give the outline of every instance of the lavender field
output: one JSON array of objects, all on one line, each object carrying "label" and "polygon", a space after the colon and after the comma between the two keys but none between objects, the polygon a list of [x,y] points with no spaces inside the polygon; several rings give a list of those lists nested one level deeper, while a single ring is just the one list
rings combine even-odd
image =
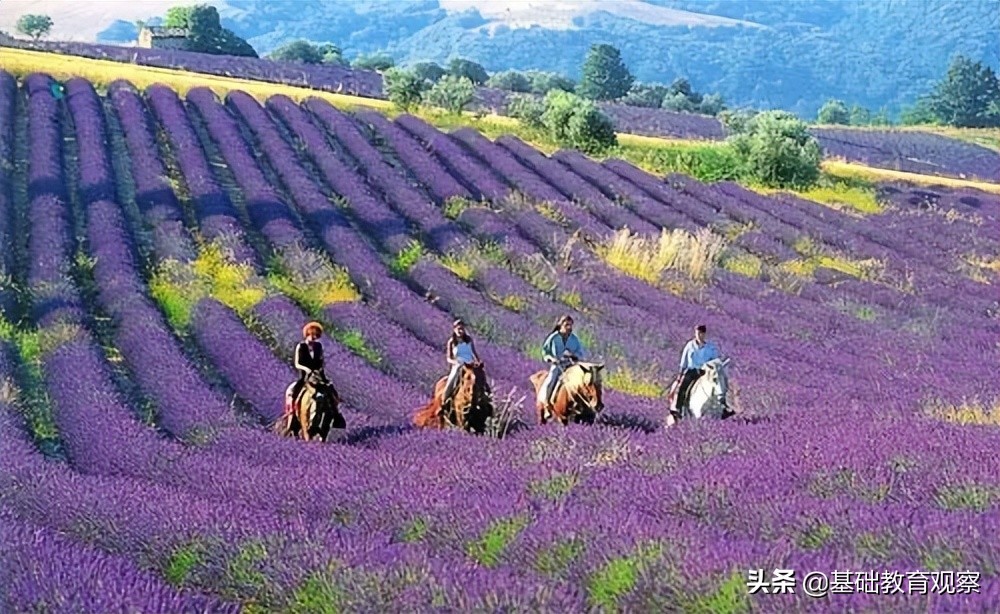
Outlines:
[{"label": "lavender field", "polygon": [[[238,91],[220,100],[209,90],[138,89],[119,80],[102,95],[83,79],[71,79],[58,99],[44,73],[17,80],[0,70],[0,601],[2,612],[599,612],[994,612],[1000,609],[1000,474],[997,470],[1000,343],[1000,197],[979,192],[880,185],[884,213],[860,217],[786,194],[764,197],[731,182],[708,185],[683,176],[656,177],[617,159],[598,163],[572,150],[546,156],[510,135],[492,141],[469,129],[443,133],[418,118],[344,113],[315,98],[299,104],[279,95],[262,103]],[[594,357],[606,364],[604,411],[595,426],[537,425],[527,377],[541,367],[541,343],[564,312]],[[411,418],[447,370],[443,347],[456,316],[468,323],[505,416],[488,435],[416,430]],[[304,322],[322,321],[328,374],[342,397],[347,431],[337,442],[306,443],[272,434],[292,372],[291,354]],[[698,322],[731,358],[731,419],[666,423],[665,389]],[[672,266],[650,280],[627,275],[605,248],[623,227],[648,238],[676,230],[723,245],[700,278]],[[795,570],[794,594],[751,593],[750,570]],[[800,581],[810,571],[830,574],[829,596],[807,596]]]}]

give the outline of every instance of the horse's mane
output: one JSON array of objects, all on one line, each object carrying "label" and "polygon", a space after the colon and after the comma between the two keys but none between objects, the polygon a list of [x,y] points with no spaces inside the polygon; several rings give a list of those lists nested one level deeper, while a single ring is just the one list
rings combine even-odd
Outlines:
[{"label": "horse's mane", "polygon": [[[572,393],[581,388],[587,385],[586,380],[588,373],[581,364],[575,364],[565,369],[562,381],[568,393]],[[600,372],[592,369],[589,373],[591,377],[591,383],[600,384]]]}]

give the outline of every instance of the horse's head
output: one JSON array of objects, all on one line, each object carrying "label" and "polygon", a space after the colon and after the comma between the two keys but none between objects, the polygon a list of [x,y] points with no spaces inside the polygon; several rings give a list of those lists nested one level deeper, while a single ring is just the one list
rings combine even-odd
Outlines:
[{"label": "horse's head", "polygon": [[564,374],[564,384],[571,398],[581,403],[595,413],[600,413],[604,409],[602,387],[602,372],[605,366],[603,363],[578,362],[566,370]]},{"label": "horse's head", "polygon": [[729,358],[722,359],[718,358],[710,361],[703,366],[706,373],[706,378],[710,385],[716,400],[722,408],[727,408],[728,382],[727,368],[730,362]]}]

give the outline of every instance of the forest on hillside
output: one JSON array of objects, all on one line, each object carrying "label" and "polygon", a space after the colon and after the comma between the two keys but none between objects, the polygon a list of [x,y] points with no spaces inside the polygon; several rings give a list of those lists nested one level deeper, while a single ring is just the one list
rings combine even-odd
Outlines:
[{"label": "forest on hillside", "polygon": [[266,54],[283,43],[298,38],[337,44],[348,59],[385,51],[401,65],[424,60],[443,62],[459,55],[483,64],[492,73],[510,68],[556,71],[577,79],[582,61],[591,44],[604,42],[617,46],[638,81],[668,82],[685,76],[698,91],[719,92],[732,107],[781,108],[812,117],[830,96],[873,109],[885,108],[894,115],[926,91],[958,53],[998,68],[1000,62],[996,33],[1000,27],[1000,4],[995,0],[929,0],[917,2],[842,2],[835,0],[733,0],[706,2],[695,0],[648,0],[653,4],[749,21],[766,27],[687,28],[655,26],[601,12],[575,19],[576,30],[484,28],[489,22],[475,11],[448,13],[434,0],[391,2],[384,0],[319,1],[307,12],[294,0],[229,0],[222,24],[248,40],[260,54]]}]

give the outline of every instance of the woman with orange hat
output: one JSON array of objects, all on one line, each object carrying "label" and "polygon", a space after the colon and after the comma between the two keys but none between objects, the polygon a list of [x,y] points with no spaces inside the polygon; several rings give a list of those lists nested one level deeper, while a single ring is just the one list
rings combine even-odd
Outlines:
[{"label": "woman with orange hat", "polygon": [[294,365],[299,377],[293,388],[291,398],[295,403],[309,375],[314,371],[323,372],[324,366],[323,345],[318,341],[324,332],[320,323],[312,321],[303,326],[303,333],[304,341],[297,344],[294,354]]}]

